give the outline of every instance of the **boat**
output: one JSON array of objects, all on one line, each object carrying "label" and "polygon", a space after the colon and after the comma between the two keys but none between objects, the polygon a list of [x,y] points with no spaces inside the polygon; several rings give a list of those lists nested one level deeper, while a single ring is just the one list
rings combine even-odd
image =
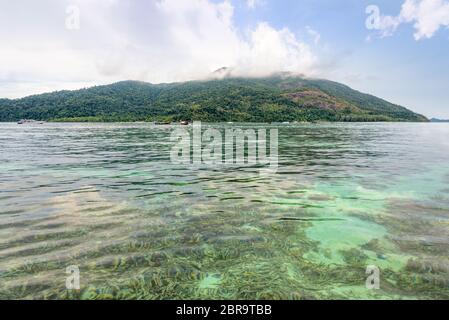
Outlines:
[{"label": "boat", "polygon": [[180,124],[183,125],[189,125],[189,122],[187,121],[181,121]]}]

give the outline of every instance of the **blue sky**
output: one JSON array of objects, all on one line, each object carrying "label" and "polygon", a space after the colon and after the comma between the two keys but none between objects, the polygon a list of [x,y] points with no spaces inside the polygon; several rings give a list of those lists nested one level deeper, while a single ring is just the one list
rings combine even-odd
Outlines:
[{"label": "blue sky", "polygon": [[[224,66],[229,67],[235,75],[261,76],[278,71],[287,71],[339,81],[364,92],[370,93],[410,108],[429,117],[449,118],[449,0],[439,0],[208,0],[38,0],[0,0],[0,97],[14,98],[36,93],[64,89],[73,89],[128,79],[141,80],[156,83],[207,78],[214,70]],[[365,10],[370,5],[376,5],[379,11],[370,29],[365,25],[369,15]]]},{"label": "blue sky", "polygon": [[313,48],[319,60],[331,62],[334,69],[329,71],[328,78],[345,83],[359,90],[379,96],[394,102],[402,104],[426,115],[449,118],[449,31],[442,27],[429,39],[414,40],[414,23],[401,25],[392,36],[382,37],[375,31],[366,29],[365,22],[368,16],[365,12],[366,6],[375,4],[379,7],[381,14],[395,16],[399,14],[404,1],[380,0],[348,0],[344,1],[324,0],[295,0],[273,1],[265,0],[253,9],[245,7],[245,1],[235,1],[236,5],[239,9],[236,13],[236,22],[241,29],[249,28],[261,20],[268,21],[277,28],[287,27],[302,37],[307,38],[306,25],[320,34],[320,43]]}]

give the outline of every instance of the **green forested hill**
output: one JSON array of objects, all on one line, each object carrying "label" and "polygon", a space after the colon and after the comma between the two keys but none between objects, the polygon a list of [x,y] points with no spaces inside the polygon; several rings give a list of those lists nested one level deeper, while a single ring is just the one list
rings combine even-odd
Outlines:
[{"label": "green forested hill", "polygon": [[215,80],[155,85],[142,82],[126,81],[104,86],[100,86],[74,91],[63,91],[37,95],[15,100],[0,99],[0,121],[16,121],[20,119],[28,119],[52,121],[164,121],[197,120],[212,122],[232,121],[239,122],[320,121],[429,121],[425,118],[405,108],[367,94],[361,93],[341,84],[325,80],[313,80],[296,77],[273,76],[264,78],[230,78]]}]

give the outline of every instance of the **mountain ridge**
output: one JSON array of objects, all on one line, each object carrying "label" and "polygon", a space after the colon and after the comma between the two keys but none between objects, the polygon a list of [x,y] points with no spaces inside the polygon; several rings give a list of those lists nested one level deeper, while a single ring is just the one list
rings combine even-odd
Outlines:
[{"label": "mountain ridge", "polygon": [[0,99],[0,121],[16,121],[20,119],[32,119],[46,121],[162,121],[198,120],[212,122],[230,121],[237,122],[317,121],[429,121],[426,117],[377,97],[357,91],[343,84],[323,79],[313,79],[297,76],[280,74],[275,76],[257,78],[227,77],[219,79],[200,80],[184,82],[155,84],[140,81],[126,80],[107,85],[96,86],[72,91],[66,90],[40,94],[17,99]]},{"label": "mountain ridge", "polygon": [[441,119],[433,117],[433,118],[430,119],[430,122],[437,123],[448,123],[449,121],[449,119]]}]

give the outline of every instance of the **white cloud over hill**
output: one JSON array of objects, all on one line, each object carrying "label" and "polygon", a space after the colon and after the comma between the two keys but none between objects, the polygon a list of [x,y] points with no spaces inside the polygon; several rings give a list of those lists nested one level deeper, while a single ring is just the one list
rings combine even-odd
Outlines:
[{"label": "white cloud over hill", "polygon": [[[234,6],[227,0],[218,3],[207,0],[156,0],[152,1],[114,0],[82,0],[62,1],[50,0],[30,1],[20,0],[14,1],[0,0],[0,34],[2,41],[0,45],[0,82],[6,84],[0,92],[0,96],[15,96],[46,91],[52,86],[56,89],[77,87],[126,79],[142,80],[152,82],[169,82],[204,78],[220,67],[229,67],[235,75],[258,76],[280,71],[308,74],[314,74],[316,58],[308,44],[302,41],[288,28],[277,29],[262,20],[252,29],[243,34],[234,24]],[[69,5],[75,5],[78,10],[67,10]],[[79,12],[79,29],[77,29],[77,16]]]}]

